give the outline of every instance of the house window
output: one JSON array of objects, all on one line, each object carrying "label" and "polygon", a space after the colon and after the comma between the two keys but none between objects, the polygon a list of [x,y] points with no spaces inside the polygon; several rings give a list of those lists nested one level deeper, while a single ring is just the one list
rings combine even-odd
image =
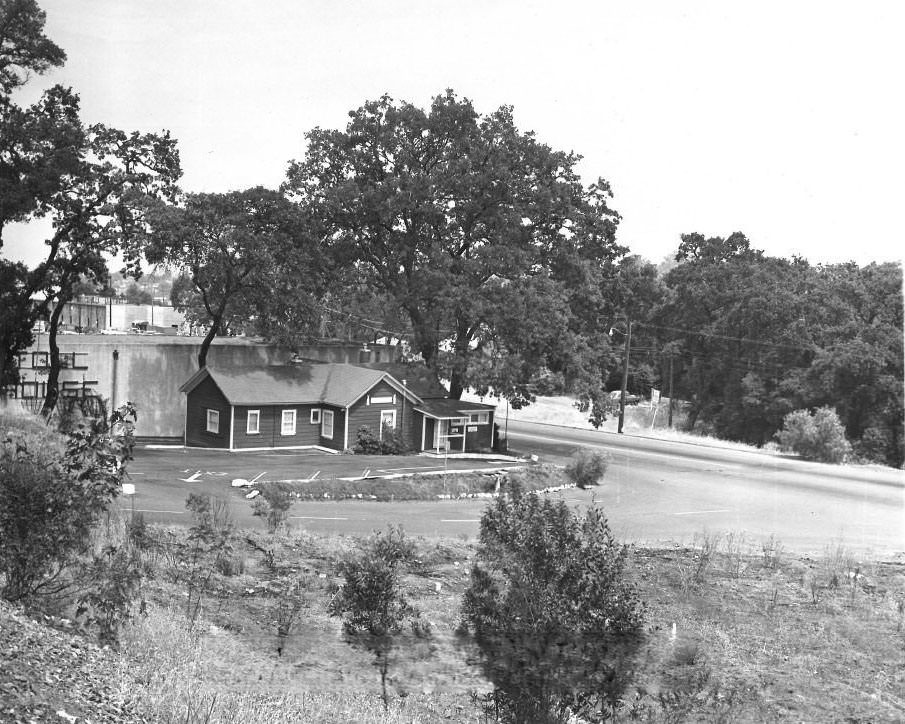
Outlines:
[{"label": "house window", "polygon": [[281,435],[286,436],[292,436],[296,434],[296,410],[292,409],[292,410],[282,410],[281,429]]},{"label": "house window", "polygon": [[333,439],[334,413],[330,410],[322,410],[321,432],[321,436],[328,439]]},{"label": "house window", "polygon": [[206,431],[210,433],[217,434],[219,433],[219,411],[214,409],[206,409]]},{"label": "house window", "polygon": [[312,409],[310,412],[310,424],[321,424],[321,409],[317,409]]},{"label": "house window", "polygon": [[383,431],[385,427],[392,429],[395,429],[396,423],[396,410],[384,410],[380,412],[380,436],[382,440]]},{"label": "house window", "polygon": [[259,434],[260,414],[260,410],[249,410],[247,414],[246,434]]},{"label": "house window", "polygon": [[469,413],[469,423],[474,424],[488,424],[489,420],[489,412],[478,412],[476,413]]}]

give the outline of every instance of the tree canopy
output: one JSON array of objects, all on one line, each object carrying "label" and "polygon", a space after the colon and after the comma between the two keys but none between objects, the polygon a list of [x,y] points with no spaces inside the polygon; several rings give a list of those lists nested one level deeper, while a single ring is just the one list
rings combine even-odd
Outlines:
[{"label": "tree canopy", "polygon": [[256,187],[244,191],[210,194],[189,194],[177,203],[157,206],[148,216],[151,229],[144,251],[149,263],[166,265],[179,270],[182,276],[174,283],[172,296],[175,306],[186,312],[188,319],[208,327],[198,357],[199,368],[206,366],[209,348],[215,336],[234,326],[273,324],[275,320],[304,327],[317,317],[314,302],[323,285],[322,268],[298,211],[277,191]]},{"label": "tree canopy", "polygon": [[43,35],[44,15],[31,0],[11,0],[0,5],[0,135],[0,248],[6,223],[50,216],[53,226],[43,261],[33,269],[1,259],[6,283],[2,291],[6,311],[0,318],[4,343],[0,385],[16,381],[15,355],[34,340],[30,330],[35,320],[50,311],[50,365],[44,411],[48,415],[56,404],[60,354],[55,342],[62,308],[84,281],[103,287],[109,277],[108,258],[123,251],[133,274],[140,273],[141,256],[133,241],[144,233],[145,214],[151,199],[172,199],[181,171],[176,143],[167,133],[128,133],[99,124],[86,125],[81,121],[79,97],[70,89],[57,85],[45,91],[39,101],[26,109],[17,106],[7,92],[25,82],[30,72],[41,72],[65,59],[63,52]]},{"label": "tree canopy", "polygon": [[679,263],[664,276],[665,298],[640,323],[659,347],[679,343],[676,361],[677,393],[690,402],[690,423],[727,438],[763,445],[781,428],[783,418],[793,410],[835,407],[858,454],[899,466],[903,462],[903,427],[902,268],[897,264],[847,264],[811,266],[806,260],[771,257],[756,249],[738,232],[725,239],[694,234],[684,235],[676,257]]},{"label": "tree canopy", "polygon": [[576,310],[598,295],[597,284],[624,251],[614,240],[619,215],[609,207],[610,187],[603,179],[585,189],[575,170],[579,156],[554,150],[516,128],[510,106],[480,117],[470,102],[449,91],[435,98],[428,111],[384,96],[351,112],[346,130],[315,129],[309,133],[306,160],[291,163],[284,187],[289,196],[322,222],[325,236],[334,254],[357,267],[377,292],[385,295],[406,315],[412,331],[414,349],[437,374],[450,380],[450,395],[457,398],[465,387],[490,388],[516,401],[530,397],[531,376],[548,368],[576,378],[589,371],[574,369],[575,360],[585,362],[593,333]]}]

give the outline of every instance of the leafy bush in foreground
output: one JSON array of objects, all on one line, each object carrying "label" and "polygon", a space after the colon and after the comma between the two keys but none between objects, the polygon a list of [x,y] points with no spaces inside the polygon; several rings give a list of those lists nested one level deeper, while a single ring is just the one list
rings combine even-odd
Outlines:
[{"label": "leafy bush in foreground", "polygon": [[851,452],[851,444],[846,440],[844,428],[834,409],[827,407],[820,407],[813,414],[806,410],[797,410],[787,414],[783,421],[783,429],[775,434],[783,451],[796,453],[803,459],[829,463],[842,463]]},{"label": "leafy bush in foreground", "polygon": [[45,593],[58,592],[66,587],[65,571],[79,556],[87,552],[91,531],[98,518],[120,493],[127,461],[131,459],[135,413],[130,404],[112,413],[111,420],[97,419],[81,424],[65,438],[64,447],[30,447],[35,439],[33,430],[22,435],[10,431],[0,445],[0,572],[5,577],[0,596],[14,601]]},{"label": "leafy bush in foreground", "polygon": [[394,645],[394,638],[401,633],[406,619],[417,619],[416,613],[407,600],[402,589],[400,569],[414,556],[414,545],[406,539],[401,528],[391,526],[387,534],[377,533],[364,544],[360,553],[344,561],[339,568],[346,581],[338,591],[331,605],[331,614],[343,617],[344,629],[350,641],[365,648],[375,656],[375,664],[380,674],[384,707],[388,709],[387,677],[389,666],[389,655]]},{"label": "leafy bush in foreground", "polygon": [[628,550],[614,540],[601,510],[592,506],[583,517],[574,513],[563,501],[555,502],[513,487],[508,498],[501,496],[486,510],[481,520],[480,545],[462,606],[463,628],[473,636],[485,675],[495,688],[484,701],[485,712],[503,722],[563,722],[576,715],[587,721],[603,721],[619,704],[620,695],[628,682],[630,664],[640,646],[643,609],[635,588],[622,576]]}]

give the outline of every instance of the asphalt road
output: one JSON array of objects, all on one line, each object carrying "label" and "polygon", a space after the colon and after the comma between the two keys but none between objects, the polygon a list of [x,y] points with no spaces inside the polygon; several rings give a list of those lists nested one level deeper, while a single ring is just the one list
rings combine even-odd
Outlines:
[{"label": "asphalt road", "polygon": [[[744,534],[753,551],[772,534],[791,552],[818,554],[838,543],[865,557],[905,552],[905,472],[875,467],[848,467],[821,465],[773,455],[530,423],[508,423],[511,448],[536,453],[542,461],[564,462],[579,445],[607,450],[614,457],[602,485],[587,491],[571,490],[558,494],[579,507],[593,502],[603,506],[614,531],[623,540],[647,544],[690,543],[696,533],[726,531]],[[445,462],[420,457],[390,458],[335,456],[312,453],[228,453],[180,449],[176,450],[138,450],[131,470],[137,496],[121,499],[123,507],[143,510],[150,521],[186,522],[184,502],[190,490],[228,495],[239,525],[261,527],[240,490],[229,487],[233,477],[267,480],[318,476],[376,474],[444,469]],[[401,523],[409,534],[427,536],[476,536],[485,500],[385,503],[349,501],[294,503],[290,525],[314,531],[364,535],[389,523]],[[447,468],[492,467],[483,462],[450,460]]]},{"label": "asphalt road", "polygon": [[[804,553],[822,553],[826,547],[840,543],[853,551],[882,555],[905,552],[905,472],[876,466],[837,466],[814,463],[759,451],[737,450],[546,425],[509,422],[510,446],[536,451],[543,459],[565,460],[578,445],[606,450],[614,457],[603,484],[594,490],[596,501],[604,507],[615,531],[623,538],[642,542],[688,542],[701,531],[731,531],[745,534],[755,544],[773,534],[789,549]],[[576,491],[565,494],[582,501],[586,494]]]}]

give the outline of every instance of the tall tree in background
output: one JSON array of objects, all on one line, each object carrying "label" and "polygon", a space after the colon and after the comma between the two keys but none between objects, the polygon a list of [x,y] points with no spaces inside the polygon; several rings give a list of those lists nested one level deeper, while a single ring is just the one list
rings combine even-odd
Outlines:
[{"label": "tall tree in background", "polygon": [[46,16],[34,0],[0,0],[0,90],[5,96],[27,81],[31,73],[41,74],[53,67],[62,65],[66,58],[65,52],[43,34]]},{"label": "tall tree in background", "polygon": [[594,299],[600,280],[624,250],[614,243],[618,214],[609,207],[610,187],[602,180],[586,189],[576,174],[577,155],[552,150],[515,127],[510,107],[480,118],[469,101],[449,91],[435,98],[428,112],[385,96],[354,111],[345,131],[316,129],[309,133],[306,160],[291,163],[285,188],[289,195],[321,222],[335,254],[365,272],[376,290],[389,296],[410,320],[415,350],[435,373],[450,380],[450,395],[458,399],[465,387],[490,388],[514,400],[530,399],[530,380],[535,373],[549,368],[575,378],[590,372],[574,369],[575,362],[588,360],[592,334],[572,305]]},{"label": "tall tree in background", "polygon": [[173,289],[173,301],[190,319],[208,328],[198,356],[199,369],[205,367],[210,346],[214,338],[232,326],[253,324],[261,318],[289,320],[303,326],[318,315],[314,302],[322,285],[318,256],[298,210],[278,192],[260,187],[218,194],[188,194],[181,203],[157,207],[151,214],[151,233],[145,252],[149,263],[163,264],[180,271],[181,275]]},{"label": "tall tree in background", "polygon": [[24,110],[12,102],[7,91],[25,82],[30,72],[40,72],[63,61],[65,54],[43,35],[44,15],[34,2],[18,1],[0,4],[0,84],[5,92],[0,101],[0,233],[5,223],[49,216],[54,224],[44,260],[32,270],[3,261],[4,275],[11,282],[2,291],[7,312],[3,313],[3,356],[2,385],[17,381],[18,375],[13,367],[16,354],[34,340],[30,330],[36,319],[50,312],[49,337],[50,363],[43,413],[48,416],[57,404],[60,361],[57,334],[63,308],[84,281],[102,286],[108,279],[107,259],[119,252],[125,252],[133,273],[140,273],[140,259],[130,242],[143,233],[144,213],[151,198],[172,198],[181,172],[175,142],[166,134],[130,134],[98,124],[87,126],[80,119],[79,97],[71,90],[57,85],[46,91],[39,102]]},{"label": "tall tree in background", "polygon": [[[39,103],[24,109],[12,102],[10,94],[33,74],[40,74],[65,62],[65,53],[44,35],[45,15],[33,0],[0,0],[0,252],[3,246],[3,231],[8,223],[24,221],[47,212],[43,205],[58,187],[60,177],[77,162],[69,144],[59,142],[79,132],[72,94],[57,86],[46,93]],[[17,354],[33,342],[32,326],[39,311],[34,309],[31,300],[40,281],[25,265],[0,258],[0,388],[18,382]]]},{"label": "tall tree in background", "polygon": [[762,445],[773,439],[785,415],[794,410],[830,406],[838,412],[857,454],[898,466],[903,463],[903,421],[902,270],[899,264],[873,264],[860,268],[854,263],[813,267],[804,260],[769,257],[752,247],[741,233],[726,238],[683,235],[675,267],[664,276],[668,293],[649,323],[658,334],[659,343],[682,342],[677,388],[690,404],[690,422],[725,438]]}]

